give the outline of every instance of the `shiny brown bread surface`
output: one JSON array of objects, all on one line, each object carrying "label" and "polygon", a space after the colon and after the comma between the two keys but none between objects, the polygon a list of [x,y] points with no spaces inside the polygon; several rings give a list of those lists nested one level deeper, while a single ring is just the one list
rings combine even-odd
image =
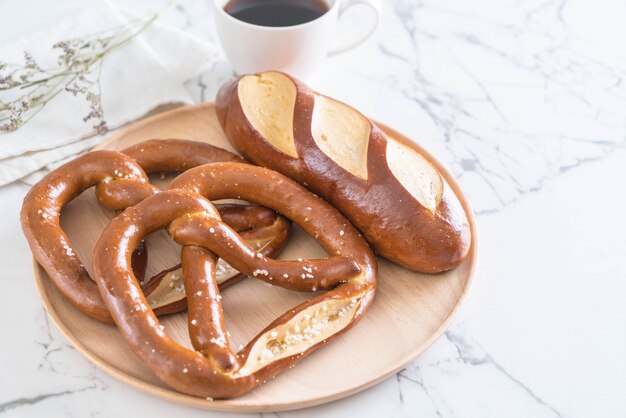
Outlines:
[{"label": "shiny brown bread surface", "polygon": [[[377,267],[375,258],[367,243],[353,226],[332,206],[286,177],[267,169],[238,163],[216,163],[193,168],[173,180],[169,190],[150,197],[129,208],[116,217],[103,232],[94,251],[94,274],[101,293],[116,323],[132,349],[161,380],[179,391],[200,397],[229,398],[243,394],[264,383],[353,326],[370,306],[375,296],[377,281]],[[182,245],[183,282],[188,304],[188,328],[194,350],[183,347],[172,340],[160,324],[139,286],[131,267],[131,251],[147,234],[165,227],[175,241]],[[231,349],[224,323],[216,272],[216,255],[225,260],[241,272],[270,284],[298,291],[329,290],[291,309],[270,324],[237,353]],[[276,210],[296,223],[306,232],[317,239],[330,257],[316,260],[274,260],[259,253],[223,221],[210,200],[240,198]]]},{"label": "shiny brown bread surface", "polygon": [[[216,206],[224,222],[235,231],[257,252],[267,257],[277,257],[288,242],[290,226],[289,221],[266,207],[234,204],[217,204]],[[156,315],[173,314],[187,309],[187,301],[182,281],[183,274],[182,263],[161,272],[142,283],[142,289]],[[244,273],[239,272],[224,260],[220,258],[216,264],[216,281],[222,291],[246,277]],[[133,262],[133,271],[138,278],[135,266]]]},{"label": "shiny brown bread surface", "polygon": [[[199,164],[218,161],[242,161],[239,157],[221,149],[202,143],[178,140],[154,140],[141,143],[120,153],[112,151],[97,151],[86,154],[56,169],[32,187],[24,200],[21,213],[22,227],[34,256],[50,276],[55,285],[70,302],[85,314],[103,322],[112,322],[111,318],[92,279],[76,254],[67,236],[60,227],[59,220],[61,210],[64,205],[92,186],[96,186],[96,194],[101,204],[107,208],[121,210],[159,192],[158,188],[151,184],[143,168],[150,173],[160,171],[182,171]],[[265,237],[265,246],[258,250],[275,256],[285,245],[289,231],[289,223],[272,210],[260,207],[243,208],[238,205],[222,206],[225,222],[231,222],[234,228],[255,240],[260,236]],[[145,272],[146,250],[141,243],[134,255],[134,264],[136,273]],[[169,313],[185,308],[179,300],[163,309],[163,313]],[[242,278],[243,274],[235,274],[221,285],[227,286]]]},{"label": "shiny brown bread surface", "polygon": [[377,253],[411,270],[432,273],[442,272],[457,266],[468,253],[470,244],[469,222],[458,198],[434,166],[407,144],[386,134],[367,118],[349,106],[314,92],[298,80],[280,72],[267,72],[241,77],[223,86],[219,92],[216,103],[219,120],[230,142],[252,162],[275,170],[301,183],[336,207],[363,233]]}]

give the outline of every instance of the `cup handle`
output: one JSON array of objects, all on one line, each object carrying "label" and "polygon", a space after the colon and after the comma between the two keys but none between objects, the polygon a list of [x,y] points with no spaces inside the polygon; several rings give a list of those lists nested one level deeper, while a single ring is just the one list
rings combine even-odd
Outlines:
[{"label": "cup handle", "polygon": [[369,28],[362,34],[356,38],[350,39],[332,47],[329,52],[329,55],[335,55],[350,50],[363,42],[374,32],[378,25],[381,13],[381,4],[380,0],[339,0],[341,1],[339,13],[339,19],[348,8],[357,4],[364,4],[370,7],[375,12],[375,19]]}]

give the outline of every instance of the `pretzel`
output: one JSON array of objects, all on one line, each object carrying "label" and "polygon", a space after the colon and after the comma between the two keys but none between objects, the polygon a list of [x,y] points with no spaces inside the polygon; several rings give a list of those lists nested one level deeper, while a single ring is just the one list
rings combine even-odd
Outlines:
[{"label": "pretzel", "polygon": [[253,163],[273,169],[297,181],[335,206],[362,232],[377,253],[409,269],[430,273],[445,271],[460,264],[469,251],[471,233],[467,216],[456,194],[436,167],[398,134],[388,129],[384,132],[366,117],[350,106],[315,92],[299,81],[283,73],[270,71],[242,76],[222,86],[216,100],[216,109],[221,126],[232,145]]},{"label": "pretzel", "polygon": [[[186,140],[171,139],[167,140],[148,140],[122,150],[121,152],[132,157],[140,164],[147,174],[170,172],[180,173],[197,166],[214,162],[244,162],[240,157],[228,151],[204,143]],[[284,218],[276,216],[275,212],[262,207],[216,204],[224,221],[238,232],[259,252],[266,256],[277,256],[288,240],[289,224]],[[154,294],[151,305],[158,315],[179,312],[186,309],[187,305],[180,279],[182,275],[181,265],[179,264],[152,277],[143,284],[144,295]],[[235,270],[223,260],[218,260],[218,283],[222,290],[243,279],[245,275]]]},{"label": "pretzel", "polygon": [[[21,213],[22,226],[34,256],[47,272],[56,286],[67,299],[82,312],[95,319],[110,323],[112,319],[102,300],[95,284],[76,254],[67,236],[62,230],[59,223],[60,212],[63,206],[85,190],[95,185],[97,198],[103,206],[113,209],[123,209],[159,192],[158,188],[150,184],[141,164],[145,165],[149,172],[158,171],[160,166],[167,171],[181,171],[194,164],[221,160],[242,161],[239,157],[210,145],[186,141],[170,140],[166,141],[148,141],[124,151],[136,158],[112,151],[96,151],[88,153],[56,169],[35,185],[25,197]],[[267,254],[275,254],[282,248],[288,236],[289,224],[267,208],[238,209],[232,206],[224,206],[225,218],[240,224],[235,226],[243,235],[252,239],[259,244],[265,244],[258,249]],[[142,278],[147,260],[143,244],[133,256],[137,272]],[[232,273],[224,279],[231,279],[229,284],[244,276]],[[171,307],[162,313],[175,311]],[[179,304],[177,309],[183,309],[184,305]],[[251,229],[258,224],[259,230]]]},{"label": "pretzel", "polygon": [[[225,223],[238,232],[255,251],[265,256],[272,257],[278,255],[287,242],[290,224],[283,216],[276,216],[275,212],[263,207],[236,205],[215,205]],[[160,315],[176,313],[187,309],[187,301],[181,279],[183,275],[182,263],[175,266],[156,275],[142,284],[142,288],[155,314]],[[247,276],[236,270],[223,259],[218,259],[216,267],[216,278],[221,291]],[[133,271],[137,270],[133,261]]]},{"label": "pretzel", "polygon": [[[101,293],[115,321],[131,348],[161,380],[179,391],[200,397],[227,398],[238,396],[267,381],[353,326],[373,303],[377,284],[377,266],[375,258],[367,243],[350,223],[333,207],[286,177],[267,169],[236,163],[214,163],[191,169],[172,181],[171,189],[148,198],[118,215],[103,232],[94,251],[94,274]],[[233,352],[228,341],[216,278],[215,256],[219,256],[244,273],[273,285],[300,291],[330,290],[284,313],[256,336],[238,353]],[[188,325],[194,351],[179,345],[166,334],[141,291],[130,262],[132,250],[147,234],[165,227],[175,241],[182,245],[183,280],[188,302]],[[315,260],[275,260],[256,253],[240,236],[221,220],[217,211],[207,198],[213,200],[228,198],[239,198],[274,209],[297,224],[320,243],[331,257]]]}]

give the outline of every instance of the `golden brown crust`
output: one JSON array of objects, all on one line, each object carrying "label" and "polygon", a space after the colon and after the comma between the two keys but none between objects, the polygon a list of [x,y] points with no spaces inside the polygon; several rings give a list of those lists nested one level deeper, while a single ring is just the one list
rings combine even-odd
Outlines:
[{"label": "golden brown crust", "polygon": [[165,140],[148,140],[129,147],[121,151],[123,153],[135,159],[142,167],[147,174],[166,172],[175,172],[179,173],[200,165],[215,162],[245,162],[242,158],[230,152],[203,142],[175,139],[169,139]]},{"label": "golden brown crust", "polygon": [[[113,151],[96,151],[91,152],[56,169],[32,187],[24,200],[21,213],[22,227],[34,256],[46,271],[56,286],[67,299],[85,314],[104,322],[110,322],[110,316],[95,285],[73,249],[69,239],[60,227],[59,218],[62,207],[85,190],[95,185],[101,189],[105,189],[120,180],[134,183],[142,198],[159,192],[149,184],[147,177],[139,165],[132,158]],[[117,200],[116,205],[122,205],[126,202]],[[123,200],[129,196],[119,196]]]},{"label": "golden brown crust", "polygon": [[[217,204],[216,207],[220,213],[222,221],[238,233],[248,243],[262,243],[261,247],[255,250],[264,256],[274,258],[278,256],[284,248],[289,238],[290,224],[284,217],[278,215],[273,211],[265,207],[234,204]],[[135,258],[132,263],[134,274],[140,282],[144,295],[149,298],[152,292],[156,289],[167,274],[178,271],[182,271],[182,263],[161,272],[142,283],[143,274],[139,276]],[[183,294],[179,300],[159,307],[153,307],[153,312],[158,316],[177,313],[187,309],[187,299]],[[220,292],[245,278],[245,274],[238,272],[231,277],[218,281]],[[218,270],[215,274],[225,273]],[[134,251],[133,257],[138,252]]]},{"label": "golden brown crust", "polygon": [[[354,325],[371,305],[376,291],[377,275],[376,260],[367,243],[348,221],[330,205],[287,178],[270,170],[238,163],[217,163],[197,167],[182,174],[172,182],[170,190],[152,196],[129,208],[113,220],[104,231],[94,250],[94,270],[98,286],[120,330],[135,353],[166,383],[182,392],[201,397],[226,398],[240,395],[267,381]],[[190,338],[196,351],[180,346],[167,336],[139,289],[130,265],[130,252],[148,233],[165,227],[182,247],[183,281],[188,302]],[[290,310],[273,322],[238,353],[231,351],[224,323],[215,269],[216,261],[215,254],[246,274],[282,287],[303,291],[314,291],[323,287],[333,289]],[[317,239],[331,257],[325,259],[296,261],[271,259],[255,252],[244,239],[223,222],[214,206],[207,199],[239,198],[277,210]]]},{"label": "golden brown crust", "polygon": [[220,90],[216,101],[218,118],[230,142],[253,163],[275,170],[299,182],[327,200],[343,213],[365,236],[376,251],[383,256],[412,270],[433,273],[444,271],[457,266],[468,253],[470,244],[469,223],[456,195],[442,178],[443,194],[434,211],[428,209],[406,190],[387,165],[387,137],[372,121],[367,150],[367,179],[360,178],[338,164],[320,149],[313,138],[312,129],[315,100],[319,95],[297,80],[288,76],[297,88],[293,126],[293,136],[298,157],[294,158],[271,145],[251,124],[244,113],[238,91],[239,78],[223,86]]},{"label": "golden brown crust", "polygon": [[[104,322],[112,321],[93,281],[77,256],[59,223],[59,215],[63,206],[90,187],[96,186],[96,194],[100,203],[110,209],[123,209],[159,192],[158,188],[150,184],[142,165],[150,172],[161,171],[180,171],[199,164],[220,161],[242,161],[240,157],[221,149],[203,143],[179,140],[154,140],[141,143],[124,151],[130,155],[111,151],[95,151],[84,155],[56,169],[31,188],[24,200],[21,215],[22,227],[34,256],[47,272],[56,286],[70,302],[87,315]],[[249,229],[258,225],[265,228],[271,218],[276,221],[277,217],[274,211],[262,208],[239,209],[233,206],[224,207],[225,217]],[[288,223],[282,222],[274,230],[276,241],[270,247],[277,250],[285,243],[289,227]],[[137,272],[145,271],[146,256],[145,249],[142,256],[135,254]]]}]

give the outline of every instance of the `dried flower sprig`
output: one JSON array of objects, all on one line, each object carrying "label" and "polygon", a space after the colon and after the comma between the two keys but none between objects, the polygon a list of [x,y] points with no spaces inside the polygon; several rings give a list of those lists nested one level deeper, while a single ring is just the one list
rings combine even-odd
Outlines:
[{"label": "dried flower sprig", "polygon": [[93,127],[98,134],[105,134],[108,129],[103,113],[100,86],[100,77],[103,60],[108,54],[124,46],[154,22],[159,14],[157,13],[107,30],[79,38],[70,39],[56,43],[51,48],[59,50],[58,66],[53,68],[42,68],[28,51],[24,51],[24,64],[13,64],[0,61],[0,133],[13,132],[28,122],[47,104],[58,95],[64,92],[85,98],[91,110],[83,119],[84,122],[93,121]]}]

